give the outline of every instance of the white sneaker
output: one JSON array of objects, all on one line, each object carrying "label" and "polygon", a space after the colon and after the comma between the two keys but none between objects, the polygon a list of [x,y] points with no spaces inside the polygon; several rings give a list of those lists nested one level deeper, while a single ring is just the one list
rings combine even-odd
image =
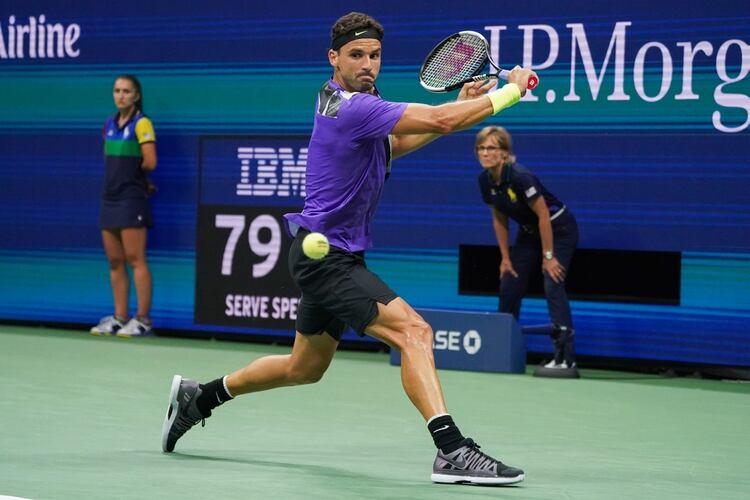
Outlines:
[{"label": "white sneaker", "polygon": [[117,331],[116,335],[120,337],[129,337],[144,336],[152,334],[152,329],[150,324],[147,324],[134,317],[133,317],[123,326]]},{"label": "white sneaker", "polygon": [[554,359],[546,364],[538,366],[534,372],[534,376],[540,377],[561,378],[580,378],[580,376],[575,361],[569,364],[565,361],[558,363],[557,364]]},{"label": "white sneaker", "polygon": [[114,335],[121,329],[125,326],[122,321],[111,315],[101,318],[99,323],[95,326],[90,329],[90,333],[93,335]]},{"label": "white sneaker", "polygon": [[[545,368],[558,369],[568,369],[569,367],[567,363],[568,362],[564,361],[561,363],[557,363],[554,359],[544,365]],[[570,367],[571,368],[575,367],[577,363],[573,363]]]}]

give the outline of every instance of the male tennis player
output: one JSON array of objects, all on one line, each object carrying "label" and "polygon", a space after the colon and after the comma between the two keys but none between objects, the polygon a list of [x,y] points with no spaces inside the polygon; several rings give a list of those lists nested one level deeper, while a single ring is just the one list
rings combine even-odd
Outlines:
[{"label": "male tennis player", "polygon": [[[169,406],[162,433],[162,450],[172,452],[178,439],[195,424],[211,415],[213,408],[241,394],[319,381],[329,366],[347,324],[361,335],[371,335],[401,352],[403,388],[426,422],[437,449],[431,480],[441,483],[511,484],[524,480],[524,471],[506,465],[482,452],[474,441],[464,437],[448,412],[434,364],[431,327],[401,298],[365,266],[364,250],[371,246],[370,226],[387,176],[390,160],[414,151],[442,135],[468,128],[520,100],[532,71],[518,67],[511,72],[508,85],[488,93],[493,83],[466,84],[459,95],[459,101],[436,106],[389,102],[380,98],[375,85],[381,65],[382,26],[369,15],[353,12],[338,19],[332,28],[328,57],[334,76],[320,89],[307,162],[305,206],[301,213],[286,215],[289,230],[295,237],[289,256],[289,269],[302,293],[296,324],[296,335],[291,355],[261,357],[246,367],[204,385],[175,375],[172,383]],[[311,260],[300,250],[303,237],[311,231],[326,234],[332,251],[322,260]]]}]

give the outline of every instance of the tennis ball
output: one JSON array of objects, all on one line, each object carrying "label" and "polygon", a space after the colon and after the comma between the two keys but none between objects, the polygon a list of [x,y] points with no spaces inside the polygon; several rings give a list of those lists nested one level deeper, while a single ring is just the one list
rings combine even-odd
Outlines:
[{"label": "tennis ball", "polygon": [[302,248],[305,255],[311,259],[316,260],[324,258],[329,253],[329,242],[325,235],[317,232],[312,232],[303,238]]}]

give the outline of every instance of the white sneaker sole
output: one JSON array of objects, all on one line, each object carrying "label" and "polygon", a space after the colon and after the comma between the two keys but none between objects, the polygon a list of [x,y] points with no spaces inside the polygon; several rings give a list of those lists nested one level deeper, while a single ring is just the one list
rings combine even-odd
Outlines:
[{"label": "white sneaker sole", "polygon": [[141,333],[140,332],[136,333],[131,333],[127,332],[119,331],[115,334],[117,337],[124,338],[131,338],[146,337],[153,336],[153,330],[148,330],[148,331]]},{"label": "white sneaker sole", "polygon": [[182,379],[182,375],[174,375],[171,386],[169,401],[169,406],[164,421],[162,429],[162,448],[163,452],[168,453],[167,447],[167,443],[169,435],[169,432],[178,414],[178,405],[177,398]]},{"label": "white sneaker sole", "polygon": [[523,481],[525,478],[525,474],[513,477],[504,477],[492,478],[486,477],[464,476],[441,474],[432,473],[431,480],[436,483],[448,484],[463,483],[493,485],[501,485],[514,484]]}]

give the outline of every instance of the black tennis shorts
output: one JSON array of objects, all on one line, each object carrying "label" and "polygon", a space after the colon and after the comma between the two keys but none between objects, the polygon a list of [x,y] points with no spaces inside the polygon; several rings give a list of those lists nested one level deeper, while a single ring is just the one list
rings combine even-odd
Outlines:
[{"label": "black tennis shorts", "polygon": [[289,270],[296,284],[302,292],[302,297],[298,307],[295,329],[304,335],[317,335],[325,332],[339,341],[347,324],[360,335],[364,335],[364,330],[378,314],[377,303],[387,304],[398,296],[379,277],[367,269],[363,252],[352,253],[331,245],[329,254],[321,260],[313,260],[304,255],[302,248],[302,241],[309,231],[300,228],[290,248],[288,263]]}]

